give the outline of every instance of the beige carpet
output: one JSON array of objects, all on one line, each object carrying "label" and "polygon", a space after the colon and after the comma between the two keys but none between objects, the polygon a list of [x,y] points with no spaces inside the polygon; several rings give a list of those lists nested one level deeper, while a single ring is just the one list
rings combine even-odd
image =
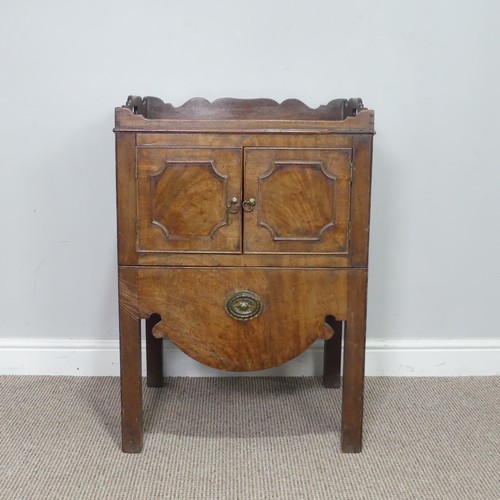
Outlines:
[{"label": "beige carpet", "polygon": [[119,379],[113,378],[26,377],[0,377],[0,499],[9,499],[260,499],[500,499],[500,378],[368,378],[366,390],[364,452],[357,455],[339,454],[340,390],[322,388],[317,378],[169,378],[164,389],[145,389],[145,446],[141,455],[126,455],[120,451],[119,404]]}]

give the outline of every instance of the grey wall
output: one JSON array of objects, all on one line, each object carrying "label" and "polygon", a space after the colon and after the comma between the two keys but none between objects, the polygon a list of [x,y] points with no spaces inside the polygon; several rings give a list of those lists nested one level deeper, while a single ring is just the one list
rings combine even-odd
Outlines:
[{"label": "grey wall", "polygon": [[500,210],[500,167],[498,159],[500,65],[497,23],[500,16],[498,1],[318,1],[187,1],[183,2],[98,0],[66,2],[21,0],[3,5],[0,38],[1,119],[0,220],[1,303],[0,336],[6,338],[117,338],[113,108],[124,103],[128,94],[156,95],[177,105],[194,96],[270,97],[279,100],[295,96],[313,107],[338,97],[361,96],[376,111],[369,305],[369,337],[374,338],[441,338],[498,337]]}]

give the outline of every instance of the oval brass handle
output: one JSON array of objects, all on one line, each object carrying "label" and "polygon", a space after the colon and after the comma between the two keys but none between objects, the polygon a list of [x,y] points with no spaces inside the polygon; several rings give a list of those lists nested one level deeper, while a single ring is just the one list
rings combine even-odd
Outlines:
[{"label": "oval brass handle", "polygon": [[242,203],[242,208],[247,212],[251,212],[254,208],[256,204],[256,202],[255,198],[249,198],[248,200],[244,200]]},{"label": "oval brass handle", "polygon": [[237,197],[234,197],[230,199],[228,204],[227,205],[227,209],[229,213],[234,214],[238,213],[240,209],[240,205]]},{"label": "oval brass handle", "polygon": [[225,310],[228,315],[234,319],[241,321],[247,321],[255,318],[261,313],[263,305],[262,300],[257,294],[249,290],[242,290],[234,293],[227,298],[224,305]]}]

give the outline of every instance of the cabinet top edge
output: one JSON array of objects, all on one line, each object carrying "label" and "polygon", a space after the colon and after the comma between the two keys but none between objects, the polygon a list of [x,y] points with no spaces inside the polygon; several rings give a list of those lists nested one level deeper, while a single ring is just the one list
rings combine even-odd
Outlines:
[{"label": "cabinet top edge", "polygon": [[177,108],[155,97],[129,96],[126,104],[115,109],[115,131],[174,131],[178,132],[209,131],[233,132],[244,131],[280,132],[343,133],[374,133],[374,111],[364,108],[361,98],[337,99],[313,109],[297,99],[289,99],[279,103],[271,99],[243,99],[223,98],[210,102],[202,98],[193,98]]}]

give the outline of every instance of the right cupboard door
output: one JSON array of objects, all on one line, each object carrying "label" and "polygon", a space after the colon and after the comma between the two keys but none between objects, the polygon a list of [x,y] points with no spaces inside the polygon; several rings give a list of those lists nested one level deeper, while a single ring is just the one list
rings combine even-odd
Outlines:
[{"label": "right cupboard door", "polygon": [[350,180],[352,153],[351,148],[317,149],[245,148],[244,159],[244,198],[248,201],[244,205],[244,253],[287,254],[348,254],[351,195]]}]

